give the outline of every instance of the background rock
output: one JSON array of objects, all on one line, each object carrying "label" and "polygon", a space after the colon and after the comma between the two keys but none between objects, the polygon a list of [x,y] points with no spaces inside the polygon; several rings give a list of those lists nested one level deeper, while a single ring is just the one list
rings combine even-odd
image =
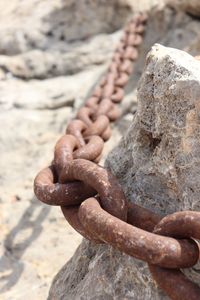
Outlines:
[{"label": "background rock", "polygon": [[[200,141],[199,115],[200,111],[199,99],[200,87],[200,62],[196,60],[187,53],[158,45],[155,45],[147,57],[145,69],[139,84],[138,93],[138,110],[127,133],[116,148],[109,154],[106,165],[119,180],[129,201],[132,201],[160,214],[166,214],[181,210],[193,210],[200,211],[199,194],[200,185],[199,175],[200,159],[199,155]],[[107,245],[95,246],[88,242],[84,241],[68,264],[64,266],[55,278],[50,291],[49,299],[122,299],[168,299],[157,287],[151,278],[146,264],[119,252]],[[200,277],[199,273],[200,264],[195,266],[186,272],[192,279],[199,283]]]},{"label": "background rock", "polygon": [[[41,0],[24,1],[19,5],[19,0],[14,0],[5,7],[5,4],[2,0],[0,7],[2,14],[0,25],[0,32],[1,44],[0,51],[4,54],[15,54],[27,51],[36,48],[44,50],[49,49],[55,49],[66,50],[66,42],[72,42],[78,40],[82,40],[102,32],[110,33],[121,27],[125,19],[130,13],[130,6],[127,1],[110,0],[109,2],[104,0],[90,1],[82,0],[78,2],[73,0],[61,0],[57,1],[53,0]],[[117,11],[117,19],[115,16]]]},{"label": "background rock", "polygon": [[114,125],[112,138],[105,146],[104,157],[102,164],[107,154],[120,139],[129,126],[137,107],[136,86],[143,70],[146,55],[153,43],[159,42],[165,45],[185,50],[195,55],[200,53],[200,24],[198,19],[190,17],[182,11],[177,13],[172,9],[166,7],[163,0],[150,0],[134,1],[130,0],[94,1],[82,1],[62,0],[57,1],[51,0],[12,0],[5,5],[5,1],[0,1],[0,118],[1,122],[0,131],[0,152],[1,156],[0,165],[0,215],[1,219],[0,270],[1,274],[0,291],[2,300],[13,299],[20,300],[25,298],[41,300],[46,299],[51,280],[61,266],[69,259],[82,238],[68,226],[58,208],[51,209],[37,201],[33,196],[32,186],[34,178],[37,172],[51,161],[55,142],[64,132],[67,121],[74,116],[76,110],[83,102],[106,69],[113,51],[121,34],[121,27],[132,14],[140,10],[148,10],[149,20],[144,41],[140,49],[140,56],[129,84],[126,89],[126,96],[121,105],[123,112],[123,117]]},{"label": "background rock", "polygon": [[177,10],[181,10],[191,14],[195,16],[199,16],[200,14],[200,2],[197,0],[189,0],[191,1],[185,0],[168,0],[168,4],[172,7],[176,8]]}]

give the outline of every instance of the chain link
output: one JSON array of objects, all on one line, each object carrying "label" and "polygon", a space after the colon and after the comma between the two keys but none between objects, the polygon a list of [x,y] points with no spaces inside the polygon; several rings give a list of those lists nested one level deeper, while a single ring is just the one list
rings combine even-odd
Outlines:
[{"label": "chain link", "polygon": [[127,254],[147,262],[153,277],[170,298],[177,300],[200,299],[200,287],[190,281],[179,269],[193,266],[199,260],[199,244],[193,239],[200,239],[200,212],[181,212],[169,215],[162,219],[160,216],[142,207],[128,202],[125,197],[122,189],[114,176],[107,170],[97,165],[101,157],[104,144],[111,136],[111,130],[110,123],[119,118],[121,114],[117,104],[121,102],[124,96],[124,88],[133,70],[133,64],[138,56],[138,48],[141,44],[147,18],[146,14],[140,14],[132,19],[125,27],[119,45],[115,51],[108,70],[83,107],[79,109],[75,119],[69,122],[66,130],[66,134],[59,139],[55,147],[54,158],[51,166],[41,171],[34,180],[34,190],[38,199],[47,204],[60,206],[65,217],[72,227],[86,238],[96,243],[107,243]]}]

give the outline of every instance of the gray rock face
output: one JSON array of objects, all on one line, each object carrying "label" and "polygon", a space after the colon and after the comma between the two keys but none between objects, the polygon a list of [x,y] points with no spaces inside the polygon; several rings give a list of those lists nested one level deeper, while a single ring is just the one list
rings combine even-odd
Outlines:
[{"label": "gray rock face", "polygon": [[[200,163],[200,118],[200,104],[199,100],[200,88],[200,63],[187,53],[158,45],[155,45],[147,56],[145,69],[139,84],[138,93],[138,110],[126,135],[108,157],[106,165],[118,178],[128,199],[161,214],[166,214],[181,210],[195,210],[200,211],[199,193],[200,185],[200,177],[199,173]],[[84,241],[68,264],[64,266],[55,278],[49,294],[49,300],[56,299],[105,299],[169,299],[156,286],[152,280],[146,264],[119,252],[107,245],[100,246]],[[185,272],[196,282],[200,283],[199,266],[197,265]]]}]

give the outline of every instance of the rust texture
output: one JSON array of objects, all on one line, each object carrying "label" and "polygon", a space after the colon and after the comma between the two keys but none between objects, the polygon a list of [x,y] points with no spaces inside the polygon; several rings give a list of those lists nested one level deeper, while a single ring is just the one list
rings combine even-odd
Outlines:
[{"label": "rust texture", "polygon": [[89,198],[82,203],[79,210],[79,217],[83,225],[105,242],[113,246],[127,254],[150,263],[169,268],[184,268],[192,266],[197,262],[199,256],[198,245],[192,240],[179,240],[162,236],[148,232],[134,226],[132,226],[124,222],[110,214],[103,209],[95,198]]},{"label": "rust texture", "polygon": [[111,137],[111,128],[110,123],[118,119],[121,113],[117,104],[121,102],[124,96],[124,88],[128,81],[130,75],[133,71],[133,64],[138,56],[138,48],[141,43],[147,19],[146,14],[140,14],[132,19],[125,27],[119,45],[114,53],[111,63],[107,71],[83,107],[79,109],[75,119],[70,121],[67,127],[66,132],[56,143],[52,164],[37,175],[34,182],[34,191],[38,199],[47,204],[60,206],[65,217],[71,226],[86,238],[96,243],[107,243],[127,254],[147,262],[152,275],[157,283],[172,300],[200,299],[200,287],[186,278],[179,268],[191,267],[196,264],[199,258],[199,245],[195,239],[200,239],[200,212],[179,212],[166,216],[160,216],[136,204],[128,203],[121,187],[114,176],[107,170],[96,164],[100,161],[104,143]]}]

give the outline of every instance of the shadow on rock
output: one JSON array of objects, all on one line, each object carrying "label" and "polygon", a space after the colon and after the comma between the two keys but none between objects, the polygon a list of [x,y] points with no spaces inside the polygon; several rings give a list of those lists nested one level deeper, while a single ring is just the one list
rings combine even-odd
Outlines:
[{"label": "shadow on rock", "polygon": [[3,255],[0,260],[0,270],[3,274],[0,279],[4,283],[0,290],[0,293],[3,293],[15,285],[18,281],[23,272],[24,268],[24,264],[21,259],[26,249],[30,246],[32,242],[38,238],[41,233],[43,228],[42,223],[46,218],[50,211],[50,207],[42,205],[38,202],[34,200],[31,200],[29,207],[25,210],[18,223],[7,235],[4,241],[4,246],[5,250]]}]

